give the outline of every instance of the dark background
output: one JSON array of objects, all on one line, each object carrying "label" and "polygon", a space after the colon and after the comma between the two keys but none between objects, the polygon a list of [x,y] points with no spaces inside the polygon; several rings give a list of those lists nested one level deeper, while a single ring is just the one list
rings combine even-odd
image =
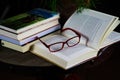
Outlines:
[{"label": "dark background", "polygon": [[[35,8],[39,7],[44,8],[49,8],[49,6],[44,4],[44,0],[0,0],[0,20],[2,20],[6,18],[10,17],[23,12],[28,11]],[[116,16],[120,17],[120,8],[118,0],[96,0],[95,7],[92,7],[92,8],[97,10],[103,12]],[[74,3],[73,5],[69,0],[59,0],[63,3],[59,4],[63,6],[64,7],[59,6],[60,9],[59,9],[61,13],[61,22],[62,20],[61,24],[65,24],[64,23],[70,15],[76,8],[74,7]]]},{"label": "dark background", "polygon": [[[120,56],[119,51],[120,53],[119,47],[120,49],[120,43],[118,43],[114,45],[113,46],[108,48],[104,53],[106,53],[106,54],[101,56],[97,59],[95,59],[95,62],[93,61],[88,62],[80,66],[80,68],[75,69],[67,71],[64,72],[64,71],[61,72],[60,68],[56,73],[56,69],[53,69],[54,67],[52,69],[50,68],[43,68],[41,69],[45,71],[41,71],[40,68],[33,68],[14,66],[9,64],[3,63],[0,62],[0,67],[1,65],[0,72],[0,78],[1,80],[3,79],[10,80],[8,79],[17,80],[42,80],[41,77],[44,78],[47,76],[49,77],[46,79],[46,80],[50,80],[48,79],[49,78],[51,78],[55,77],[56,79],[57,80],[64,75],[69,74],[76,73],[82,78],[86,78],[83,80],[116,80],[120,79],[120,58],[119,58]],[[2,20],[4,19],[15,15],[32,9],[38,7],[46,7],[40,2],[45,0],[0,0],[0,20]],[[103,12],[120,17],[120,8],[118,0],[98,0],[98,2],[94,4],[96,5],[93,9]],[[65,21],[60,23],[64,23],[69,15],[69,13],[67,16],[67,13],[71,12],[75,9],[73,5],[70,3],[69,2],[69,0],[68,0],[68,4],[65,2],[64,4],[64,0],[63,1],[63,6],[66,7],[64,11],[64,8],[61,9],[61,13],[62,13],[61,17],[61,21]],[[118,26],[115,30],[119,32],[120,32],[120,26]],[[68,8],[68,12],[66,13],[67,8]],[[62,73],[63,75],[59,74]],[[69,3],[71,5],[68,5]],[[40,73],[44,72],[43,73],[43,74]],[[55,75],[54,73],[55,71]],[[58,76],[59,78],[57,78]],[[70,80],[72,80],[71,78]]]},{"label": "dark background", "polygon": [[[42,3],[43,2],[45,1],[43,0],[0,0],[0,16],[2,19],[8,17],[15,15],[19,13],[21,13],[32,9],[38,7],[44,8],[48,8],[49,7],[47,4],[47,6]],[[120,17],[120,8],[118,0],[96,0],[95,7],[93,7],[97,10],[110,14]],[[61,1],[63,5],[61,6],[65,6],[67,8],[69,5],[67,4],[70,4],[71,7],[69,8],[72,8],[72,2],[71,4],[69,0],[68,1],[66,0],[61,0]],[[63,10],[65,9],[61,7]]]}]

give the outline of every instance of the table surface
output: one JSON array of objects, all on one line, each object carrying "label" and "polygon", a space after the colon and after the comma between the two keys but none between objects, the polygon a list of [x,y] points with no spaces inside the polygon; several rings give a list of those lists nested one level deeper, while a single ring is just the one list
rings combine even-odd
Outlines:
[{"label": "table surface", "polygon": [[[35,55],[30,52],[22,53],[11,49],[0,46],[0,61],[6,63],[15,65],[20,66],[24,66],[28,67],[26,66],[31,67],[46,67],[55,66],[55,65],[47,61],[46,60]],[[100,56],[94,59],[95,60],[94,65],[89,65],[89,63],[87,60],[88,64],[87,67],[88,67],[100,64],[100,63],[105,61],[105,59],[106,61],[108,57],[109,58],[111,54],[112,54],[114,49],[116,48],[114,47],[120,47],[118,46],[120,43],[119,41],[118,43],[115,43],[118,45],[114,45],[108,46],[100,50],[99,53]]]},{"label": "table surface", "polygon": [[21,66],[31,66],[35,67],[33,66],[37,67],[52,66],[53,66],[53,64],[39,57],[38,57],[30,52],[22,53],[11,49],[0,46],[0,61],[6,63]]}]

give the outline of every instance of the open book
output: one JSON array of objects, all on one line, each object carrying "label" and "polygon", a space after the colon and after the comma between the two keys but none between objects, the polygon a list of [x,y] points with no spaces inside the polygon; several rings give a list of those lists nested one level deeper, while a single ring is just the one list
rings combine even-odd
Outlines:
[{"label": "open book", "polygon": [[[68,69],[80,64],[91,59],[95,57],[97,57],[98,51],[102,48],[109,45],[114,43],[120,40],[120,33],[114,32],[113,30],[118,26],[120,22],[118,17],[107,14],[97,11],[96,11],[89,9],[84,9],[81,13],[77,13],[77,11],[75,11],[67,21],[63,27],[63,29],[68,28],[74,29],[75,30],[79,32],[80,34],[85,35],[80,37],[80,41],[78,44],[72,47],[69,47],[65,45],[63,49],[59,51],[55,52],[51,52],[42,42],[37,42],[39,43],[34,44],[31,50],[32,53],[38,56],[42,57],[55,64],[59,66],[64,69]],[[74,35],[70,32],[64,32],[61,34],[62,33],[55,34],[51,36],[47,36],[42,39],[41,40],[45,42],[45,43],[49,45],[49,44],[57,42],[65,41],[69,39],[69,38]],[[85,36],[88,38],[88,43],[86,38],[84,37]],[[87,43],[87,45],[86,46],[86,41]]]}]

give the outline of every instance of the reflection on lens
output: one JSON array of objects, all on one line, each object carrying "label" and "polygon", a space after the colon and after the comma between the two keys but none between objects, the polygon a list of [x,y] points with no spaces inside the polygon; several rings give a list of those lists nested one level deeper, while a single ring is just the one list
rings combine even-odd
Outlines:
[{"label": "reflection on lens", "polygon": [[68,40],[67,43],[69,47],[71,47],[79,43],[79,37],[75,36],[77,37],[74,37]]},{"label": "reflection on lens", "polygon": [[58,51],[62,49],[63,47],[63,43],[61,42],[53,44],[50,46],[50,50],[53,51]]}]

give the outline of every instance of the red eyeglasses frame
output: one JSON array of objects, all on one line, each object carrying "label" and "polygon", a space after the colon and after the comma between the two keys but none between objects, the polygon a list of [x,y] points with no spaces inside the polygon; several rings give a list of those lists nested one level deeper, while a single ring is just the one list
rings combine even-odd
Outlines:
[{"label": "red eyeglasses frame", "polygon": [[[44,46],[48,48],[50,52],[56,52],[62,50],[64,48],[64,44],[67,44],[69,46],[67,47],[72,47],[78,44],[80,41],[81,36],[85,37],[87,40],[88,43],[88,38],[77,31],[71,28],[63,28],[65,29],[61,29],[61,33],[67,30],[70,30],[74,32],[77,36],[75,36],[63,42],[58,42],[47,45],[49,44],[47,44],[39,38],[38,38],[40,42],[44,44]],[[50,46],[57,44],[60,44],[58,43],[62,43],[62,47],[58,50],[52,51],[50,48]],[[67,43],[68,41],[76,37],[79,37],[79,41],[75,44],[71,46]],[[86,45],[87,45],[87,44],[86,43]]]}]

